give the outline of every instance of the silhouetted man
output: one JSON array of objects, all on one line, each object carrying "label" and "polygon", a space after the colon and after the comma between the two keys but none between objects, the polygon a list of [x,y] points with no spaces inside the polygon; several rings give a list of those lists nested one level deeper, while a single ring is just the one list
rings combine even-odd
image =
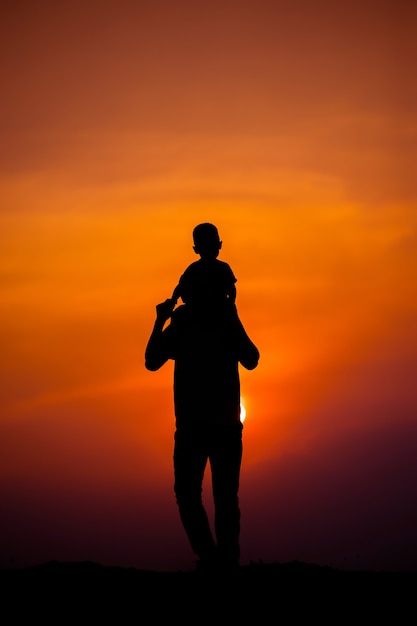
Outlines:
[{"label": "silhouetted man", "polygon": [[[249,338],[238,317],[235,305],[231,301],[227,315],[209,306],[198,309],[188,304],[182,305],[173,312],[174,300],[169,299],[156,307],[156,321],[146,349],[145,362],[147,370],[156,371],[170,359],[175,360],[174,377],[174,398],[176,425],[174,455],[175,493],[181,519],[192,548],[199,558],[199,567],[210,568],[215,565],[230,567],[238,565],[240,556],[239,536],[240,532],[240,513],[238,495],[242,448],[242,424],[240,420],[240,402],[239,363],[250,370],[258,365],[259,351]],[[214,541],[202,499],[202,482],[207,461],[210,461],[215,512],[214,524],[216,537]],[[163,328],[170,317],[169,326]]]}]

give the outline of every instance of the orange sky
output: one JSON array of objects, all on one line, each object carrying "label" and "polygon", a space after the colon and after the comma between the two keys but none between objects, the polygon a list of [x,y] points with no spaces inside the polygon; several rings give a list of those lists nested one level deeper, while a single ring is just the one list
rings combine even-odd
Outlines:
[{"label": "orange sky", "polygon": [[143,355],[157,303],[170,295],[181,272],[193,259],[191,231],[199,221],[214,221],[224,242],[221,255],[237,276],[239,314],[262,354],[258,369],[241,374],[246,409],[241,495],[243,560],[306,560],[355,567],[417,567],[416,501],[417,230],[415,156],[416,127],[414,12],[410,3],[354,2],[342,7],[328,2],[214,2],[204,7],[190,2],[22,2],[2,9],[1,32],[3,89],[1,176],[1,343],[0,484],[5,511],[0,549],[1,564],[80,559],[153,568],[186,566],[193,559],[180,524],[172,490],[172,442],[173,436],[172,363],[156,373],[145,371]]}]

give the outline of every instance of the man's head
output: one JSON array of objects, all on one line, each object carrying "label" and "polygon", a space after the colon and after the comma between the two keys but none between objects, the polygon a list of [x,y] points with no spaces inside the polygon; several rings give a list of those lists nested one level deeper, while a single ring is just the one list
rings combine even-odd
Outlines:
[{"label": "man's head", "polygon": [[196,226],[193,231],[194,251],[203,258],[215,258],[217,257],[222,246],[222,241],[220,240],[217,228],[213,224],[207,223],[203,223]]}]

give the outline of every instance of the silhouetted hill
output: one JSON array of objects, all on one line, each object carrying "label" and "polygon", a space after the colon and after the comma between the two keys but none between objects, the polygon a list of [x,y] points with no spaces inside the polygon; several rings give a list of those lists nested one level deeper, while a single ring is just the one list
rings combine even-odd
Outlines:
[{"label": "silhouetted hill", "polygon": [[108,567],[89,562],[81,563],[50,562],[42,565],[20,569],[0,570],[2,613],[14,616],[40,617],[57,623],[69,617],[81,620],[108,618],[119,623],[136,620],[142,623],[159,623],[159,619],[196,623],[240,619],[253,619],[258,624],[280,622],[284,618],[319,618],[336,624],[348,616],[355,617],[360,622],[367,618],[374,620],[376,616],[394,616],[398,620],[402,614],[415,615],[415,601],[417,572],[392,573],[388,572],[346,571],[296,562],[289,563],[251,564],[231,573],[204,574],[197,572],[154,572],[128,568]]}]

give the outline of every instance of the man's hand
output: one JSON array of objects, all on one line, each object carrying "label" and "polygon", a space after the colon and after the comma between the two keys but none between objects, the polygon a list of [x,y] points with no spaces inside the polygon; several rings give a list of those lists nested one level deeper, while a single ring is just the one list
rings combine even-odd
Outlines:
[{"label": "man's hand", "polygon": [[156,314],[158,322],[165,323],[170,317],[172,313],[176,303],[175,299],[170,298],[161,303],[156,306]]}]

